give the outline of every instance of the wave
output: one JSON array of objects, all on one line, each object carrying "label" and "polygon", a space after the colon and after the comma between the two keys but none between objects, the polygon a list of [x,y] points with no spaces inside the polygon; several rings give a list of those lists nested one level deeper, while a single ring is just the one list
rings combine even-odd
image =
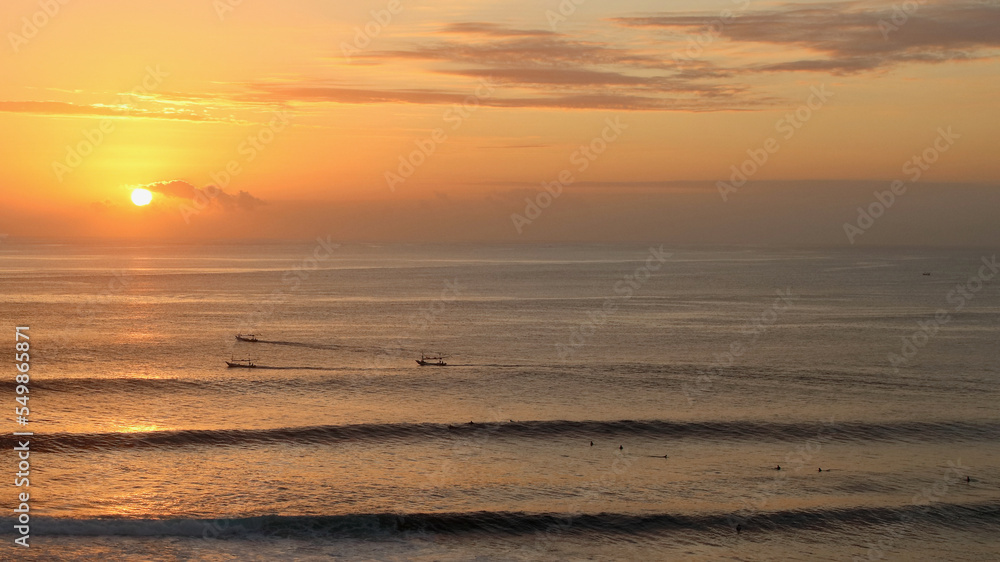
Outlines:
[{"label": "wave", "polygon": [[[307,516],[264,516],[217,519],[137,519],[111,518],[84,519],[31,517],[32,533],[47,536],[169,536],[229,539],[266,536],[289,538],[351,537],[366,538],[406,534],[434,534],[527,535],[540,533],[587,534],[599,533],[637,536],[667,533],[674,531],[720,533],[734,533],[738,524],[746,533],[847,528],[854,529],[879,525],[933,526],[967,530],[971,528],[1000,529],[1000,503],[982,503],[978,504],[936,504],[921,506],[822,508],[750,513],[670,514],[578,513],[572,514],[507,512],[418,513],[414,514],[381,513]],[[0,534],[13,534],[14,518],[0,518]]]},{"label": "wave", "polygon": [[[780,441],[883,441],[887,442],[994,441],[1000,439],[1000,422],[984,423],[969,422],[829,423],[780,423],[739,421],[695,422],[665,421],[572,421],[557,420],[553,421],[513,421],[501,423],[394,423],[338,425],[252,429],[178,430],[125,433],[119,432],[95,433],[59,433],[35,434],[32,444],[33,450],[52,452],[76,450],[124,448],[160,448],[186,446],[229,446],[260,443],[323,444],[351,441],[367,443],[461,438],[536,439],[581,439],[645,437],[678,440],[775,442]],[[14,437],[2,436],[0,446],[14,446]]]}]

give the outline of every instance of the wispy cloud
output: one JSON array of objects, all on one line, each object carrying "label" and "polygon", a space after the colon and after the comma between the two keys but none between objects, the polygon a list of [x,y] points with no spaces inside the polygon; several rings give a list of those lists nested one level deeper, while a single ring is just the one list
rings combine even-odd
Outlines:
[{"label": "wispy cloud", "polygon": [[542,31],[532,32],[497,29],[489,35],[477,34],[464,37],[460,40],[442,40],[435,35],[408,49],[378,51],[367,54],[363,58],[383,61],[403,59],[412,59],[482,65],[499,68],[534,66],[542,68],[579,67],[590,65],[623,65],[637,68],[656,69],[673,69],[673,63],[651,53],[643,53],[636,50],[597,40],[578,40],[566,35]]},{"label": "wispy cloud", "polygon": [[[354,57],[359,67],[345,70],[334,79],[320,72],[247,82],[217,83],[217,90],[196,94],[182,92],[164,93],[143,101],[155,105],[144,109],[47,101],[0,102],[0,111],[57,115],[84,115],[201,121],[232,121],[231,112],[256,111],[276,105],[301,111],[319,104],[399,104],[448,105],[464,102],[482,79],[503,86],[477,103],[485,107],[637,111],[732,111],[765,109],[785,104],[777,77],[804,73],[841,75],[883,71],[904,65],[995,58],[1000,50],[1000,5],[974,0],[925,0],[901,22],[893,19],[893,6],[881,1],[845,0],[819,3],[780,4],[745,10],[716,28],[718,43],[703,57],[689,58],[679,65],[672,57],[719,16],[716,12],[662,12],[600,20],[600,31],[560,31],[479,21],[451,22],[398,39],[392,48],[366,51]],[[385,71],[373,82],[372,66],[403,67],[405,72]],[[879,23],[895,26],[888,36]]]},{"label": "wispy cloud", "polygon": [[[906,63],[933,63],[995,56],[1000,43],[1000,5],[971,0],[947,1],[929,1],[921,3],[902,19],[897,15],[894,19],[894,7],[884,3],[850,1],[803,5],[789,4],[765,10],[748,12],[719,27],[720,36],[734,43],[766,44],[784,48],[795,47],[805,54],[788,61],[730,68],[731,72],[803,72],[856,73],[895,66]],[[648,16],[617,18],[612,20],[625,27],[661,29],[668,33],[694,33],[705,28],[711,16],[697,13],[666,13]]]},{"label": "wispy cloud", "polygon": [[156,110],[118,105],[80,104],[58,101],[0,101],[0,112],[31,114],[51,116],[70,116],[120,118],[137,118],[192,121],[204,122],[209,121],[221,121],[219,119],[185,110],[178,110],[170,107]]},{"label": "wispy cloud", "polygon": [[442,31],[446,33],[493,36],[497,37],[552,36],[556,35],[555,31],[532,29],[527,30],[513,29],[495,23],[483,22],[463,22],[446,25]]},{"label": "wispy cloud", "polygon": [[[681,110],[688,111],[755,108],[768,101],[766,97],[751,94],[743,84],[723,84],[707,80],[714,75],[692,75],[689,69],[682,69],[654,49],[624,45],[620,42],[578,38],[547,30],[513,28],[491,23],[465,22],[448,24],[430,35],[414,40],[409,47],[363,53],[355,58],[370,64],[403,64],[412,67],[419,62],[417,72],[467,79],[486,79],[504,86],[494,95],[478,101],[482,105],[494,107],[639,110]],[[246,99],[258,103],[291,103],[295,102],[452,104],[460,103],[469,96],[469,80],[433,89],[385,88],[362,88],[328,81],[303,79],[298,82],[258,83],[246,84],[252,91]]]},{"label": "wispy cloud", "polygon": [[[487,99],[479,99],[478,103],[483,106],[502,108],[544,108],[626,110],[670,110],[701,111],[747,109],[757,107],[765,103],[763,98],[749,98],[738,103],[731,99],[722,99],[722,92],[685,92],[688,96],[671,98],[619,91],[598,91],[553,95],[552,91],[540,92],[536,95],[498,96]],[[305,86],[275,86],[254,85],[259,90],[250,97],[259,100],[267,100],[273,103],[308,102],[322,102],[354,104],[400,103],[445,105],[464,102],[469,96],[468,89],[442,90],[397,90],[357,89],[317,85]]]}]

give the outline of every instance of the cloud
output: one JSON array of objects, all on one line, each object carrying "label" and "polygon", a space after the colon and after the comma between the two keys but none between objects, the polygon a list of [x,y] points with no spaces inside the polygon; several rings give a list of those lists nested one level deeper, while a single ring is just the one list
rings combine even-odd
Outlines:
[{"label": "cloud", "polygon": [[582,40],[548,30],[514,29],[497,24],[477,22],[459,22],[450,24],[407,48],[363,53],[354,58],[373,64],[403,64],[412,68],[416,61],[424,61],[424,72],[466,79],[462,83],[429,89],[352,87],[326,80],[309,80],[247,83],[246,87],[251,90],[243,99],[257,103],[325,102],[355,104],[393,103],[442,104],[463,103],[477,89],[479,79],[502,85],[496,92],[477,100],[480,105],[492,107],[622,110],[672,110],[697,111],[753,109],[771,100],[748,93],[744,85],[715,83],[704,78],[716,78],[711,73],[693,74],[655,51],[590,38]]},{"label": "cloud", "polygon": [[416,59],[482,65],[499,68],[532,66],[543,68],[569,68],[587,65],[625,65],[639,68],[668,70],[674,68],[674,64],[657,56],[595,40],[575,40],[562,34],[548,34],[531,35],[524,32],[513,33],[509,30],[503,34],[498,27],[496,32],[488,36],[463,37],[460,41],[433,39],[409,49],[372,52],[359,57],[383,61]]},{"label": "cloud", "polygon": [[137,186],[170,197],[195,200],[207,200],[225,210],[252,210],[267,203],[245,191],[240,191],[235,194],[229,194],[216,187],[211,185],[201,189],[184,180],[172,180]]},{"label": "cloud", "polygon": [[730,88],[704,83],[699,84],[682,78],[673,78],[660,75],[648,76],[631,75],[620,72],[570,68],[489,68],[487,69],[469,69],[440,71],[447,74],[491,79],[506,84],[515,84],[519,86],[542,87],[549,89],[553,87],[576,88],[585,87],[625,87],[660,92],[696,93],[703,95],[732,95],[742,88]]},{"label": "cloud", "polygon": [[[734,4],[735,17],[715,27],[714,45],[699,56],[675,60],[677,54],[686,53],[691,37],[702,36],[713,22],[719,23],[719,13],[697,11],[663,12],[604,20],[605,28],[583,34],[511,26],[481,21],[453,22],[408,38],[390,48],[359,53],[352,60],[366,68],[356,83],[315,74],[227,84],[227,91],[205,94],[159,94],[160,103],[170,99],[182,109],[133,114],[150,118],[206,120],[183,108],[189,104],[209,114],[236,109],[255,109],[276,105],[293,108],[306,104],[402,104],[445,105],[465,103],[485,78],[501,86],[476,102],[484,107],[635,111],[749,111],[788,105],[789,100],[777,96],[778,76],[818,73],[839,75],[881,72],[904,65],[976,60],[995,57],[1000,50],[1000,5],[976,0],[924,0],[904,18],[893,12],[894,7],[882,1],[846,0],[814,3],[759,4],[760,9],[743,9]],[[47,102],[0,102],[0,110],[65,114],[117,114],[118,109]],[[370,65],[400,66],[406,70],[379,72],[381,83],[370,83]],[[413,82],[433,85],[414,89]]]},{"label": "cloud", "polygon": [[[615,110],[674,110],[697,111],[748,109],[760,106],[766,100],[750,96],[738,103],[731,98],[738,89],[695,92],[678,89],[672,98],[656,95],[670,90],[668,86],[651,87],[646,95],[637,90],[633,93],[615,89],[607,90],[586,88],[581,91],[557,91],[539,88],[536,95],[511,95],[503,91],[487,97],[477,97],[475,103],[485,107],[508,108],[545,108]],[[423,89],[417,90],[360,89],[328,86],[322,84],[304,85],[251,85],[258,91],[251,96],[257,100],[266,100],[272,103],[307,102],[323,102],[353,104],[397,103],[442,105],[467,103],[475,91],[476,84],[464,90]],[[514,87],[511,83],[504,83],[503,88]]]},{"label": "cloud", "polygon": [[[736,43],[773,45],[784,48],[793,47],[803,50],[811,56],[783,62],[730,69],[745,72],[799,72],[858,73],[908,63],[932,63],[993,57],[1000,46],[1000,5],[971,0],[949,1],[928,1],[920,3],[907,14],[883,3],[850,1],[813,4],[787,4],[774,8],[740,14],[716,27],[719,36]],[[655,28],[670,33],[696,33],[704,31],[712,19],[711,15],[691,13],[615,18],[615,23],[632,28]]]},{"label": "cloud", "polygon": [[180,111],[169,108],[161,110],[153,110],[131,107],[124,107],[120,105],[79,104],[57,101],[0,101],[0,112],[34,114],[50,116],[71,116],[125,118],[138,118],[195,121],[200,122],[217,120],[207,116],[193,113],[188,111]]},{"label": "cloud", "polygon": [[503,37],[544,36],[552,36],[557,34],[554,31],[544,30],[518,30],[507,28],[498,24],[485,22],[464,22],[448,24],[442,31],[445,33],[479,35]]}]

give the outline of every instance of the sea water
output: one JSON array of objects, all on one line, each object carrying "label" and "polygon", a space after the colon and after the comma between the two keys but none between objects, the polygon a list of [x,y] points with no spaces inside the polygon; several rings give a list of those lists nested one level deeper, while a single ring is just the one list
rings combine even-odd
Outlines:
[{"label": "sea water", "polygon": [[[4,440],[0,558],[31,560],[305,560],[334,558],[392,560],[850,560],[899,559],[997,560],[1000,555],[1000,276],[989,267],[994,252],[986,250],[858,250],[569,245],[529,246],[333,245],[323,240],[302,243],[181,245],[59,244],[7,240],[0,248],[0,311],[9,353],[1,393],[9,413]],[[29,425],[15,424],[15,326],[30,327],[31,361]],[[30,487],[15,487],[17,431],[30,430]],[[17,493],[30,491],[30,549],[15,544]],[[421,353],[446,356],[447,367],[417,366]],[[251,359],[257,368],[226,368],[232,359]],[[257,333],[257,343],[238,342],[236,333]]]}]

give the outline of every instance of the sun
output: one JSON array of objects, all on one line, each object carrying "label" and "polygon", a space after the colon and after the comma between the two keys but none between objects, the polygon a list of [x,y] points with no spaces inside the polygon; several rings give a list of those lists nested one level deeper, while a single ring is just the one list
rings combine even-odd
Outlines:
[{"label": "sun", "polygon": [[152,201],[153,195],[149,190],[142,188],[137,188],[132,191],[131,195],[131,199],[134,204],[138,206],[143,206],[147,205]]}]

